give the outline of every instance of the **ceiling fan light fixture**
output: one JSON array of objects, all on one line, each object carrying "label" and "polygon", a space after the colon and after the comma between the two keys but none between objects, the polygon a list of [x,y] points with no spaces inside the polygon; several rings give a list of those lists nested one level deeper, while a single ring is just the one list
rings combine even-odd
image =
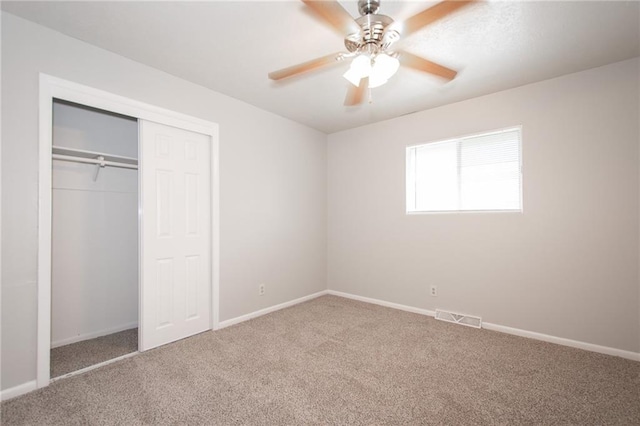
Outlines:
[{"label": "ceiling fan light fixture", "polygon": [[350,66],[349,70],[343,74],[343,77],[356,87],[359,85],[361,79],[369,76],[372,70],[371,59],[368,55],[364,54],[360,54],[353,59]]},{"label": "ceiling fan light fixture", "polygon": [[399,67],[399,62],[397,58],[388,55],[384,53],[381,53],[376,55],[372,61],[369,55],[363,54],[357,56],[352,62],[348,71],[343,74],[343,77],[356,87],[358,87],[362,78],[369,77],[369,88],[375,88],[383,85],[396,73]]},{"label": "ceiling fan light fixture", "polygon": [[371,77],[373,78],[387,80],[393,76],[398,70],[400,64],[398,59],[394,57],[388,55],[384,53],[380,53],[375,57],[371,72]]},{"label": "ceiling fan light fixture", "polygon": [[343,77],[353,85],[357,87],[359,86],[359,83],[362,77],[361,78],[360,74],[355,71],[351,69],[348,69],[343,75]]}]

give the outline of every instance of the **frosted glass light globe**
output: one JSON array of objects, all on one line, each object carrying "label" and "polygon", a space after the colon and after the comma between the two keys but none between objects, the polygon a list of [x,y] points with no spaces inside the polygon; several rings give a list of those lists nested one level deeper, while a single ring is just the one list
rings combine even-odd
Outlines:
[{"label": "frosted glass light globe", "polygon": [[371,63],[371,58],[367,55],[360,55],[352,60],[349,70],[343,74],[343,77],[356,87],[359,86],[361,79],[369,76],[372,70]]},{"label": "frosted glass light globe", "polygon": [[397,71],[399,67],[399,60],[386,54],[382,53],[376,56],[371,70],[369,84],[369,88],[374,88],[382,85],[388,81]]}]

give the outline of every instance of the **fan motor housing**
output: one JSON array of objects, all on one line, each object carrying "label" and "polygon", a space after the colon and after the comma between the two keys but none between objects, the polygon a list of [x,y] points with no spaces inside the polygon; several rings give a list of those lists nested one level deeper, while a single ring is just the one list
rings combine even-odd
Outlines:
[{"label": "fan motor housing", "polygon": [[399,37],[395,37],[396,31],[386,31],[387,27],[394,22],[393,19],[385,15],[370,13],[357,18],[356,21],[361,28],[359,33],[352,34],[345,37],[345,46],[350,52],[354,52],[363,50],[372,51],[384,50]]}]

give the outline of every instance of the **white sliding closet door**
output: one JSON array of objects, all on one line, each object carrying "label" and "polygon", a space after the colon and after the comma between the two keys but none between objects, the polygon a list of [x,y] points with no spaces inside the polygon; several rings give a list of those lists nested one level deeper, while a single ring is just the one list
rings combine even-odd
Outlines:
[{"label": "white sliding closet door", "polygon": [[141,328],[142,333],[141,350],[146,350],[202,332],[211,328],[211,285],[212,281],[211,258],[211,141],[209,136],[140,119],[140,162],[142,222],[141,227]]}]

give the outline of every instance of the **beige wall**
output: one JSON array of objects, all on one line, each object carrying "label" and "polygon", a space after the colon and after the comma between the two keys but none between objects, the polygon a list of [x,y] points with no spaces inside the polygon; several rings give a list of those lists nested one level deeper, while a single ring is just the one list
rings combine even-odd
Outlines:
[{"label": "beige wall", "polygon": [[[639,64],[635,59],[446,106],[330,135],[328,151],[328,289],[426,309],[441,308],[482,316],[483,321],[635,352],[640,351],[638,256]],[[405,214],[405,146],[505,127],[523,125],[524,213]],[[428,296],[429,285],[438,285],[438,298]]]},{"label": "beige wall", "polygon": [[[38,137],[38,76],[40,72],[218,123],[220,130],[221,236],[220,319],[225,320],[326,289],[326,136],[322,133],[217,93],[2,12],[2,354],[2,390],[36,379],[36,316]],[[258,296],[258,283],[267,283],[266,295]]]}]

